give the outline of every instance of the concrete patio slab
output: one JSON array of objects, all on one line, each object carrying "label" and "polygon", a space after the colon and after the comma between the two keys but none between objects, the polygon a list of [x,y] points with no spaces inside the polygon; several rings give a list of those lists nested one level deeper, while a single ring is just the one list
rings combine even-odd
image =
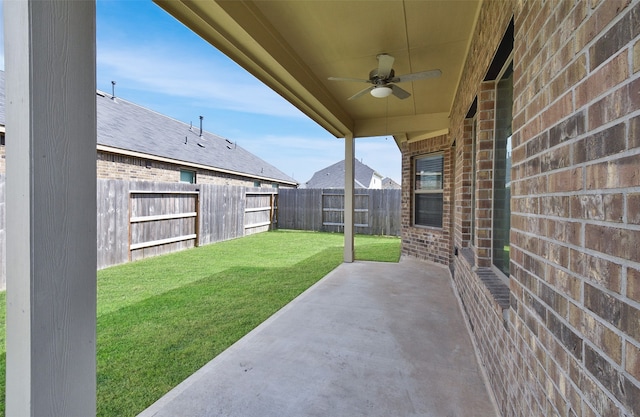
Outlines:
[{"label": "concrete patio slab", "polygon": [[144,417],[179,416],[187,417],[240,416],[244,417],[323,416],[386,416],[481,417],[498,415],[484,382],[460,308],[451,286],[449,272],[445,267],[404,257],[399,264],[366,262],[343,264],[140,414]]}]

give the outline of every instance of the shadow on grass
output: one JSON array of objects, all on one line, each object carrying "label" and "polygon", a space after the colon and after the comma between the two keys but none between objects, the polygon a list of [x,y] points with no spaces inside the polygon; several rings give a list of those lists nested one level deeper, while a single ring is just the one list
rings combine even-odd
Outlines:
[{"label": "shadow on grass", "polygon": [[[332,270],[342,262],[342,246],[329,248],[290,267],[280,268],[235,267],[107,314],[100,315],[97,322],[98,342],[97,350],[98,370],[98,416],[125,416],[137,414],[289,302]],[[399,238],[382,243],[369,243],[369,236],[356,236],[356,259],[395,262],[399,260],[400,246]],[[5,415],[6,352],[0,352],[0,417]],[[0,293],[0,304],[4,307],[4,293]]]},{"label": "shadow on grass", "polygon": [[283,268],[235,267],[98,318],[98,416],[121,416],[136,415],[289,302],[341,263],[342,248],[329,248],[291,267]]}]

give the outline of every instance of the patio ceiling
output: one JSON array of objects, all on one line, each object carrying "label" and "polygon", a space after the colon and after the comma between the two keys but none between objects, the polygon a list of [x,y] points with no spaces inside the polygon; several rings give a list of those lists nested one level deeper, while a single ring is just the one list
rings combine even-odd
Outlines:
[{"label": "patio ceiling", "polygon": [[[418,1],[408,0],[364,1],[238,0],[226,1],[154,0],[164,9],[285,98],[336,137],[361,137],[393,135],[397,142],[422,139],[445,133],[449,127],[448,119],[477,17],[481,1]],[[364,83],[329,81],[329,76],[367,79],[370,71],[378,66],[376,55],[386,53],[396,58],[393,67],[397,76],[439,68],[443,72],[440,77],[399,84],[412,95],[404,101],[394,97],[379,99],[367,94],[355,100],[347,99],[369,85]]]}]

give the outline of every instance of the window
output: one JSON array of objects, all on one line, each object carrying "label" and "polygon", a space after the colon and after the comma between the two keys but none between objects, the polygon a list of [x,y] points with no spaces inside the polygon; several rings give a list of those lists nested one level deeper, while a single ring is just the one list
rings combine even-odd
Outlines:
[{"label": "window", "polygon": [[471,172],[471,202],[470,235],[470,239],[471,245],[475,246],[474,242],[475,240],[475,228],[476,224],[475,220],[476,212],[476,184],[477,176],[476,171],[477,167],[476,160],[476,154],[477,150],[476,146],[477,138],[477,117],[474,117],[472,124],[472,140],[471,161],[472,165]]},{"label": "window", "polygon": [[498,79],[496,87],[494,155],[493,213],[493,221],[492,260],[494,265],[507,276],[510,274],[510,215],[511,155],[513,88],[513,63],[508,61],[502,74]]},{"label": "window", "polygon": [[184,170],[180,170],[180,182],[195,184],[196,182],[196,174],[194,171]]},{"label": "window", "polygon": [[253,186],[256,187],[261,187],[261,182],[259,181],[254,181]]},{"label": "window", "polygon": [[279,184],[277,183],[272,183],[272,188],[278,189],[279,188]]},{"label": "window", "polygon": [[415,174],[414,193],[414,225],[436,227],[441,228],[443,215],[443,178],[444,156],[441,154],[434,154],[416,158],[414,169]]}]

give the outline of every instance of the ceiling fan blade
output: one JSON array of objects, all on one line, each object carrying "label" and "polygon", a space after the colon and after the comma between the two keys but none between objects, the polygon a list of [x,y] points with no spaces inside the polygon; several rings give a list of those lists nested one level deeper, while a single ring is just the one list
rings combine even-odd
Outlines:
[{"label": "ceiling fan blade", "polygon": [[433,70],[425,71],[416,73],[408,74],[396,77],[395,77],[390,81],[397,83],[413,81],[424,79],[431,78],[439,77],[442,73],[438,68]]},{"label": "ceiling fan blade", "polygon": [[388,86],[392,89],[392,94],[398,98],[400,99],[404,99],[408,98],[411,94],[403,89],[393,84],[389,84]]},{"label": "ceiling fan blade", "polygon": [[392,68],[394,61],[394,57],[387,54],[378,54],[377,58],[379,62],[377,76],[382,79],[386,79],[391,74]]},{"label": "ceiling fan blade", "polygon": [[371,86],[357,93],[349,98],[347,99],[350,100],[356,99],[368,93],[375,88],[375,86]]},{"label": "ceiling fan blade", "polygon": [[353,78],[335,77],[329,77],[328,80],[335,81],[342,81],[357,82],[370,83],[370,80],[358,79]]}]

